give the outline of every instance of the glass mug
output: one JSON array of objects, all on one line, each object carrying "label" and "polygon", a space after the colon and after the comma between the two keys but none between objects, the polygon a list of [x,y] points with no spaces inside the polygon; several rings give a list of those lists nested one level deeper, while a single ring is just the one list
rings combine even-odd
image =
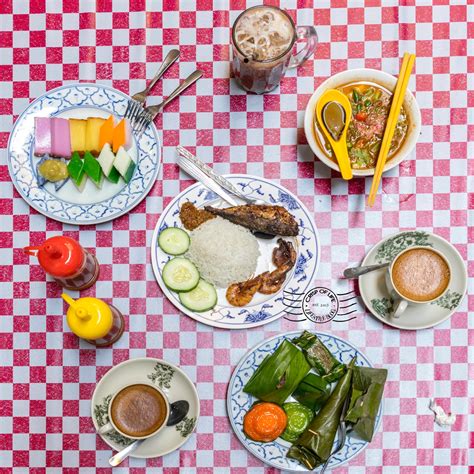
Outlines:
[{"label": "glass mug", "polygon": [[[278,86],[287,69],[298,67],[306,61],[315,51],[317,44],[317,34],[314,26],[300,26],[296,27],[292,19],[285,11],[273,6],[260,5],[252,7],[241,13],[234,23],[232,30],[232,38],[233,54],[232,69],[236,80],[242,88],[249,92],[260,94],[269,92]],[[305,39],[307,44],[297,53],[293,54],[293,48],[297,39]]]}]

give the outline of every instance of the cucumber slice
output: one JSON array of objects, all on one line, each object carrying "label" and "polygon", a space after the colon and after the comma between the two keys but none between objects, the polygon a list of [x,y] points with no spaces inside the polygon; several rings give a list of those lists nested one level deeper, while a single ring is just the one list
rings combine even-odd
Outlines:
[{"label": "cucumber slice", "polygon": [[203,312],[211,309],[217,304],[217,293],[215,287],[207,282],[201,279],[197,285],[193,290],[187,292],[179,293],[180,302],[187,308],[196,312]]},{"label": "cucumber slice", "polygon": [[188,259],[180,257],[176,257],[168,261],[165,265],[162,272],[162,277],[165,284],[171,290],[179,292],[184,291],[189,291],[197,286],[200,278],[199,272],[193,263]]},{"label": "cucumber slice", "polygon": [[190,239],[187,233],[183,230],[179,228],[175,227],[170,227],[163,230],[159,235],[158,240],[158,244],[162,250],[168,254],[173,255],[181,255],[185,253],[188,249],[190,244]]}]

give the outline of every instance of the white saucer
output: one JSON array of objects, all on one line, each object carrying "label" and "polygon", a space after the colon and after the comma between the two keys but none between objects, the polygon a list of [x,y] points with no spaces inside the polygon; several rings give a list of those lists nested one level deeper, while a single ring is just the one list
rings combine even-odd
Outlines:
[{"label": "white saucer", "polygon": [[462,257],[452,244],[437,235],[423,231],[405,231],[388,237],[376,244],[367,254],[361,265],[372,265],[391,261],[403,250],[412,246],[428,246],[440,251],[449,261],[452,271],[452,280],[446,294],[434,302],[423,305],[409,306],[399,319],[390,316],[392,303],[385,284],[385,276],[386,268],[371,272],[359,278],[359,286],[362,299],[369,310],[376,318],[387,324],[400,329],[416,330],[432,327],[445,321],[456,311],[461,304],[467,289],[467,271]]},{"label": "white saucer", "polygon": [[[166,394],[170,403],[182,399],[189,401],[189,411],[184,420],[174,426],[164,428],[156,435],[150,438],[134,451],[131,457],[142,458],[150,458],[163,456],[181,447],[190,437],[196,426],[200,411],[199,398],[195,386],[186,374],[177,366],[159,359],[149,358],[138,358],[123,362],[109,370],[98,383],[93,394],[91,402],[91,410],[94,426],[97,430],[109,421],[107,413],[108,409],[108,404],[113,394],[124,385],[138,383],[154,383]],[[132,441],[113,431],[112,433],[104,435],[98,435],[117,452],[127,446]]]}]

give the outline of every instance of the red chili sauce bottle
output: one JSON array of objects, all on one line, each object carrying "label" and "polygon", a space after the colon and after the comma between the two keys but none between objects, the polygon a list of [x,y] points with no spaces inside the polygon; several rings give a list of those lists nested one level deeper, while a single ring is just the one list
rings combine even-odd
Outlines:
[{"label": "red chili sauce bottle", "polygon": [[69,237],[63,236],[56,236],[48,239],[40,246],[25,247],[24,252],[30,255],[37,256],[41,267],[59,284],[66,289],[78,291],[91,287],[96,281],[99,275],[99,264],[96,257],[83,248],[77,241]]}]

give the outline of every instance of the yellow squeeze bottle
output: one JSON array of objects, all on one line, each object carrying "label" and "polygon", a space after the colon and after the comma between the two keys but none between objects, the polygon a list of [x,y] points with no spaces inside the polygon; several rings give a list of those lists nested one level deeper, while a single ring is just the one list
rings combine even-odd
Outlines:
[{"label": "yellow squeeze bottle", "polygon": [[66,316],[67,323],[73,333],[77,336],[98,347],[107,346],[112,344],[119,339],[123,332],[124,328],[124,322],[123,315],[114,307],[97,298],[89,297],[85,297],[75,300],[68,295],[64,293],[61,296],[69,305]]}]

